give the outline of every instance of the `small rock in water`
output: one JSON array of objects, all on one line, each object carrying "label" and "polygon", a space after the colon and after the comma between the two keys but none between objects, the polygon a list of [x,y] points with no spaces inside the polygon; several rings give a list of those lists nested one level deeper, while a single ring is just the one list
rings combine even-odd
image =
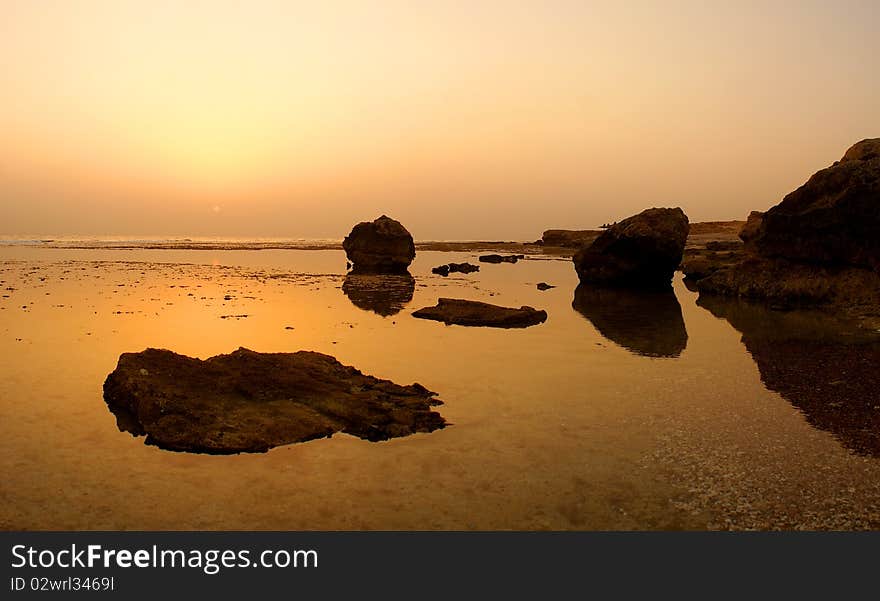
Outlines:
[{"label": "small rock in water", "polygon": [[551,285],[545,282],[541,282],[536,285],[536,286],[538,290],[544,291],[556,287],[553,285]]},{"label": "small rock in water", "polygon": [[448,325],[481,326],[507,328],[523,328],[543,323],[547,318],[547,312],[526,306],[518,308],[504,307],[481,302],[459,299],[440,298],[436,306],[419,309],[412,314],[414,317],[444,322]]},{"label": "small rock in water", "polygon": [[450,273],[462,273],[466,274],[479,271],[479,266],[465,262],[463,263],[450,263],[432,268],[432,273],[434,273],[445,277]]},{"label": "small rock in water", "polygon": [[499,264],[504,262],[509,263],[516,263],[520,259],[524,259],[524,255],[508,255],[490,254],[488,255],[484,255],[479,257],[479,261],[488,263]]}]

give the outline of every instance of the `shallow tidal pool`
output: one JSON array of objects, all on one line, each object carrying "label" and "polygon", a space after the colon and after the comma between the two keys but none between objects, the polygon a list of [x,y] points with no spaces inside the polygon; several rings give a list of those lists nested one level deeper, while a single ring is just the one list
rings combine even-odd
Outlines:
[{"label": "shallow tidal pool", "polygon": [[[477,260],[475,253],[419,252],[409,278],[359,278],[345,275],[345,255],[335,250],[75,250],[0,247],[0,476],[0,529],[144,530],[165,529],[281,530],[296,529],[856,529],[880,526],[880,345],[815,314],[778,312],[726,300],[697,298],[676,275],[673,294],[640,294],[579,289],[571,261],[532,256],[515,264],[482,264],[477,274],[432,275],[433,265]],[[264,352],[321,351],[374,376],[402,384],[421,383],[445,402],[437,409],[451,425],[438,431],[375,443],[344,435],[276,448],[267,453],[221,456],[168,452],[119,430],[102,397],[102,385],[121,353],[141,351],[149,346],[203,358],[243,348]],[[464,298],[515,307],[529,305],[549,312],[546,323],[523,329],[468,328],[412,318],[411,311],[435,303],[439,297]],[[557,287],[539,292],[540,281]]]}]

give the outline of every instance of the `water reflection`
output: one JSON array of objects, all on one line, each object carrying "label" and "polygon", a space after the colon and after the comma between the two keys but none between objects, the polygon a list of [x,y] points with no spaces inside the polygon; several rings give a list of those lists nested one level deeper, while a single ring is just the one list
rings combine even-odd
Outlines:
[{"label": "water reflection", "polygon": [[880,456],[880,337],[852,327],[826,315],[801,311],[781,312],[743,301],[702,295],[696,303],[717,317],[725,319],[742,334],[742,341],[758,367],[762,381],[767,388],[776,392],[801,411],[811,425],[831,433],[846,447],[860,454]]},{"label": "water reflection", "polygon": [[629,289],[600,288],[581,284],[576,288],[572,307],[589,321],[606,338],[635,354],[654,357],[678,357],[687,345],[687,333],[680,305],[673,291],[637,291]]},{"label": "water reflection", "polygon": [[353,305],[363,310],[374,312],[384,317],[395,315],[401,311],[412,299],[415,288],[415,280],[410,273],[398,275],[384,275],[350,274],[346,275],[342,288],[343,293],[349,298]]}]

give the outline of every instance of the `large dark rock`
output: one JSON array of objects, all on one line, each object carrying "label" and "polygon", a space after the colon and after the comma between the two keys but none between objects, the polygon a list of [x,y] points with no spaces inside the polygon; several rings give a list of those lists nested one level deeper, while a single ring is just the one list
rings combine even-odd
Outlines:
[{"label": "large dark rock", "polygon": [[522,328],[543,323],[547,318],[547,312],[526,306],[515,308],[504,307],[481,302],[459,299],[440,298],[436,306],[419,309],[412,314],[414,317],[444,322],[448,325],[453,324],[467,326],[483,326],[505,328]]},{"label": "large dark rock", "polygon": [[789,194],[777,205],[766,212],[752,242],[761,255],[819,264],[862,266],[880,271],[880,139],[869,139],[858,143],[849,149],[840,161],[816,173],[802,186]]},{"label": "large dark rock", "polygon": [[384,215],[371,222],[360,222],[343,241],[343,247],[355,273],[404,273],[415,257],[415,247],[412,235],[397,221]]},{"label": "large dark rock", "polygon": [[823,313],[801,311],[789,312],[774,311],[762,305],[718,296],[701,295],[696,303],[719,318],[725,319],[742,334],[742,342],[757,365],[763,383],[802,412],[808,423],[817,428],[830,432],[845,446],[860,454],[880,457],[880,335]]},{"label": "large dark rock", "polygon": [[343,365],[331,356],[307,351],[292,353],[258,353],[242,348],[232,353],[201,360],[158,349],[120,355],[117,367],[107,378],[104,385],[104,399],[117,418],[120,429],[137,436],[146,435],[146,443],[170,450],[222,454],[246,452],[264,452],[273,447],[328,436],[340,431],[371,441],[376,441],[444,428],[446,421],[430,407],[441,404],[434,394],[418,384],[403,386],[363,374],[355,368]]},{"label": "large dark rock", "polygon": [[651,208],[611,226],[591,244],[578,251],[573,260],[581,282],[602,285],[650,288],[669,287],[674,272],[680,264],[689,230],[688,218],[680,208]]},{"label": "large dark rock", "polygon": [[575,310],[586,318],[604,337],[635,354],[653,357],[678,357],[686,347],[688,337],[680,305],[672,290],[638,291],[622,288],[604,288],[581,284],[576,288],[572,305]]},{"label": "large dark rock", "polygon": [[745,243],[745,254],[732,264],[716,269],[697,283],[700,293],[739,297],[767,302],[778,308],[820,307],[824,310],[857,318],[868,328],[880,324],[880,139],[862,141],[850,148],[839,162],[814,174],[805,184],[785,197],[781,203],[764,213],[752,212],[740,235]]},{"label": "large dark rock", "polygon": [[385,317],[392,316],[398,313],[412,300],[415,288],[415,279],[408,273],[398,275],[392,274],[351,274],[346,275],[341,289],[354,306],[367,311],[371,311]]}]

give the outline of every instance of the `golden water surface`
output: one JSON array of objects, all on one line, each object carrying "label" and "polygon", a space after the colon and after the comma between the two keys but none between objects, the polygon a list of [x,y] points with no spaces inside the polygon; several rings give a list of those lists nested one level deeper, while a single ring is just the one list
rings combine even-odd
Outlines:
[{"label": "golden water surface", "polygon": [[[727,528],[880,528],[880,457],[877,345],[842,333],[810,314],[782,314],[727,301],[701,301],[676,278],[673,293],[648,295],[580,289],[570,261],[532,257],[515,264],[483,265],[477,274],[431,275],[432,265],[477,259],[470,253],[419,252],[409,278],[346,279],[342,251],[74,250],[0,247],[0,529],[612,529]],[[121,353],[157,347],[204,358],[242,348],[268,352],[321,351],[368,374],[406,384],[419,381],[446,402],[437,409],[452,424],[443,430],[375,443],[344,435],[274,449],[267,453],[223,456],[168,452],[120,431],[102,398],[102,385]],[[466,328],[411,318],[412,310],[435,303],[438,297],[467,298],[508,306],[530,305],[548,311],[547,323],[525,329]],[[535,287],[542,280],[557,287],[543,292]]]}]

